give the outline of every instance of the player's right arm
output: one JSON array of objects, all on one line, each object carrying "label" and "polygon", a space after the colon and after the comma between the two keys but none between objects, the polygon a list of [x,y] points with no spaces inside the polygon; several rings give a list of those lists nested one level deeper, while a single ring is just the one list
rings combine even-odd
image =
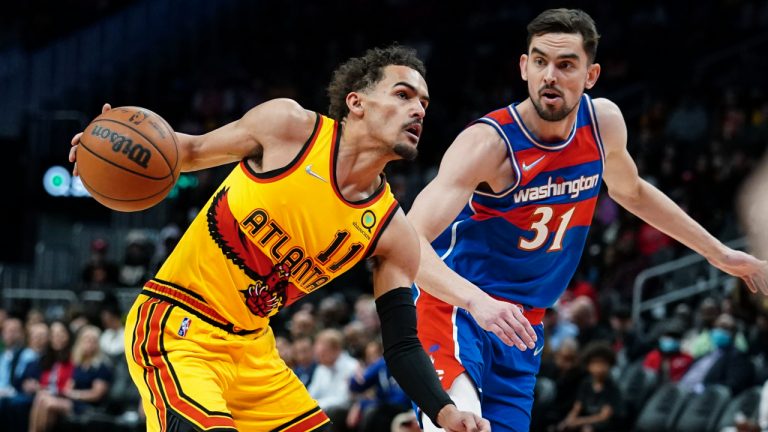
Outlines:
[{"label": "player's right arm", "polygon": [[[313,131],[316,119],[316,114],[303,108],[295,101],[288,99],[274,99],[256,106],[245,114],[242,118],[202,135],[190,135],[177,132],[181,161],[182,171],[194,171],[239,161],[245,158],[254,157],[270,165],[265,170],[277,168],[290,162]],[[70,152],[70,161],[75,162],[78,143],[82,132],[72,138],[72,148]],[[108,103],[102,107],[102,114],[112,108]],[[279,147],[279,152],[269,151]]]},{"label": "player's right arm", "polygon": [[419,287],[445,302],[468,310],[481,327],[495,334],[508,345],[514,345],[523,350],[535,347],[536,334],[528,321],[517,306],[494,299],[475,285],[451,269],[440,259],[431,245],[431,241],[447,228],[464,207],[479,184],[484,182],[494,184],[493,180],[497,173],[502,172],[504,164],[509,164],[506,145],[496,131],[488,124],[478,123],[464,130],[455,140],[444,155],[437,175],[417,197],[407,216],[419,235],[421,250],[420,266],[416,281]]}]

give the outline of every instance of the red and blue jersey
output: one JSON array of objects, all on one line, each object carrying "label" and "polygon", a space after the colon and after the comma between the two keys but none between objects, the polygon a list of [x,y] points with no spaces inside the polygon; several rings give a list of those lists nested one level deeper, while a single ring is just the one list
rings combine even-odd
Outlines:
[{"label": "red and blue jersey", "polygon": [[592,100],[585,93],[580,102],[576,121],[568,138],[562,142],[546,143],[538,141],[522,122],[514,104],[492,112],[477,120],[496,129],[508,147],[508,155],[515,174],[514,183],[505,190],[495,193],[476,190],[465,207],[450,226],[433,242],[433,246],[448,266],[492,296],[535,308],[549,308],[565,290],[576,269],[586,241],[602,180],[604,153]]}]

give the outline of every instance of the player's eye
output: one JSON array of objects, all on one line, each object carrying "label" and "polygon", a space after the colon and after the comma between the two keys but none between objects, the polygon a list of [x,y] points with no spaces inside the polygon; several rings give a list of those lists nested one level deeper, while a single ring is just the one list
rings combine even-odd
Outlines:
[{"label": "player's eye", "polygon": [[397,97],[401,98],[402,99],[407,99],[408,97],[407,93],[403,91],[400,91],[396,93]]}]

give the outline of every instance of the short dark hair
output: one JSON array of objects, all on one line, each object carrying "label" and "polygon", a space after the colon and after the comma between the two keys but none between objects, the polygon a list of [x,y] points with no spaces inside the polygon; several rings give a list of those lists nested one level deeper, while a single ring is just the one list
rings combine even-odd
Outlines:
[{"label": "short dark hair", "polygon": [[527,29],[528,33],[527,42],[527,46],[529,49],[533,37],[550,33],[554,33],[581,34],[583,39],[583,47],[588,56],[590,64],[595,61],[598,43],[600,36],[597,31],[595,23],[591,17],[585,12],[579,9],[571,9],[560,8],[556,9],[549,9],[541,13],[528,24]]},{"label": "short dark hair", "polygon": [[346,97],[351,92],[366,90],[378,83],[383,77],[383,70],[386,66],[393,65],[406,66],[420,73],[422,77],[426,77],[426,70],[422,61],[418,58],[415,49],[394,44],[385,48],[375,48],[367,50],[362,57],[351,58],[341,65],[333,72],[331,81],[327,89],[330,101],[329,110],[329,117],[341,122],[348,115],[349,110],[346,104]]},{"label": "short dark hair", "polygon": [[582,363],[586,368],[592,360],[602,360],[612,366],[615,364],[615,354],[611,347],[607,342],[599,341],[595,341],[586,346],[582,354]]}]

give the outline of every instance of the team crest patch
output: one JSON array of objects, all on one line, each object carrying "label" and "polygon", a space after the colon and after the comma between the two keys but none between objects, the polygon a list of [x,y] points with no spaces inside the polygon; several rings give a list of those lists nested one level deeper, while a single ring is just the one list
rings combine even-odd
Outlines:
[{"label": "team crest patch", "polygon": [[181,323],[180,327],[178,331],[178,335],[181,337],[185,337],[188,331],[191,324],[191,319],[187,317],[184,317]]}]

